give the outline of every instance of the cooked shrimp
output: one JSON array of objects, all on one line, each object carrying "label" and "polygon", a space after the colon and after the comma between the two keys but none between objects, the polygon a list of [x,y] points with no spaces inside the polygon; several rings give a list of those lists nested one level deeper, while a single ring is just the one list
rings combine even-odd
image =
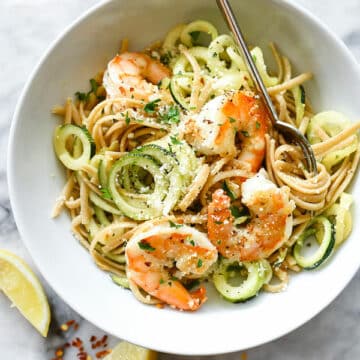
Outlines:
[{"label": "cooked shrimp", "polygon": [[151,295],[176,308],[183,310],[197,310],[206,300],[206,289],[202,287],[194,292],[189,292],[182,283],[180,279],[187,278],[195,279],[202,277],[217,260],[217,250],[204,234],[191,227],[183,225],[176,225],[175,229],[167,223],[153,226],[149,231],[137,234],[132,237],[126,247],[127,273],[128,278]]},{"label": "cooked shrimp", "polygon": [[260,100],[252,94],[240,91],[219,96],[208,102],[203,108],[199,114],[191,115],[184,123],[183,134],[185,139],[194,147],[196,151],[205,155],[218,155],[225,156],[235,154],[237,150],[236,137],[236,133],[240,141],[240,146],[241,151],[238,160],[243,161],[250,165],[250,171],[257,172],[262,164],[265,152],[265,135],[268,130],[269,122],[267,114]]},{"label": "cooked shrimp", "polygon": [[230,211],[230,199],[221,189],[217,190],[213,193],[212,201],[209,205],[208,210],[208,237],[224,257],[240,261],[252,261],[261,259],[267,257],[284,244],[291,234],[292,230],[292,212],[295,207],[294,201],[289,200],[289,189],[286,187],[278,188],[271,181],[267,179],[265,171],[261,170],[257,175],[245,181],[242,185],[242,201],[249,209],[251,219],[247,224],[239,228],[233,225],[234,219]]},{"label": "cooked shrimp", "polygon": [[108,96],[108,97],[113,98],[121,96],[128,96],[139,100],[150,101],[161,97],[162,91],[156,86],[162,79],[171,75],[170,70],[160,62],[143,53],[131,52],[127,52],[116,56],[109,63],[103,79],[103,83]]},{"label": "cooked shrimp", "polygon": [[241,151],[238,160],[250,165],[252,172],[257,172],[260,168],[264,158],[266,145],[265,140],[265,136],[269,129],[269,118],[265,108],[258,96],[252,94],[241,92],[237,92],[232,98],[232,100],[227,102],[224,106],[222,112],[230,119],[234,119],[237,132],[240,142]]}]

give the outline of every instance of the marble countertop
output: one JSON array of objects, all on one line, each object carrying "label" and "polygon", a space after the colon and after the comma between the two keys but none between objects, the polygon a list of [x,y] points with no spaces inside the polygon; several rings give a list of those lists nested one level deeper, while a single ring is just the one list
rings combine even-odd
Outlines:
[{"label": "marble countertop", "polygon": [[[21,256],[36,270],[32,261],[21,241],[14,221],[8,195],[6,179],[6,164],[7,142],[10,124],[16,103],[22,88],[32,69],[48,46],[62,31],[71,22],[84,11],[97,2],[97,0],[0,0],[0,42],[1,46],[0,67],[1,71],[0,102],[0,248],[5,248],[14,252]],[[270,343],[247,351],[247,359],[258,360],[336,359],[351,360],[360,358],[360,274],[359,272],[340,296],[328,307],[311,321],[290,334]],[[10,303],[4,296],[0,296],[0,359],[5,360],[25,359],[30,360],[46,360],[52,358],[57,345],[63,342],[55,330],[61,323],[69,319],[76,319],[81,326],[75,335],[87,339],[90,335],[103,336],[102,331],[83,319],[72,310],[54,293],[48,284],[42,281],[50,300],[53,314],[53,323],[49,338],[45,340],[32,328],[16,309],[10,308]],[[355,55],[360,61],[360,0],[292,0],[303,5],[320,18],[345,41]],[[241,352],[221,356],[206,357],[202,359],[234,360],[246,358]],[[161,354],[161,360],[180,360],[186,357]],[[68,352],[64,360],[76,359],[75,353]],[[110,345],[115,344],[118,340],[111,337]]]}]

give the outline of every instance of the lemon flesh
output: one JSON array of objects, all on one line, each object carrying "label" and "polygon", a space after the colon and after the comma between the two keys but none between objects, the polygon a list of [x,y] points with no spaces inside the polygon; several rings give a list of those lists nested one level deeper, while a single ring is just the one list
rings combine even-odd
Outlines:
[{"label": "lemon flesh", "polygon": [[104,360],[156,360],[158,357],[157,352],[138,346],[132,344],[124,341],[122,341],[116,346],[111,353],[104,358]]},{"label": "lemon flesh", "polygon": [[38,279],[33,272],[25,262],[17,256],[5,250],[0,250],[0,288],[18,309],[27,320],[39,331],[42,336],[46,337],[48,332],[50,321],[50,310],[46,295]]}]

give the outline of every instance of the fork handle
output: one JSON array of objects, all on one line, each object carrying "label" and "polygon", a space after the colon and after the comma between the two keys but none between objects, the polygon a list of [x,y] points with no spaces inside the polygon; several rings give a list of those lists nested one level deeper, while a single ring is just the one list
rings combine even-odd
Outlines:
[{"label": "fork handle", "polygon": [[223,14],[224,18],[233,34],[237,43],[241,49],[243,57],[257,89],[263,100],[269,113],[273,125],[280,121],[277,114],[271,99],[259,73],[254,62],[251,54],[247,46],[243,35],[228,0],[216,0],[219,8]]}]

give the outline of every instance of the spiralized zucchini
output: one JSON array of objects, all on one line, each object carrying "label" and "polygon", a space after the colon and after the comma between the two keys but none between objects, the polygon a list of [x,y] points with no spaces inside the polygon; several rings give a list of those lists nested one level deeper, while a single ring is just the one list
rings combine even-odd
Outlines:
[{"label": "spiralized zucchini", "polygon": [[[200,66],[200,74],[202,83],[204,87],[209,89],[207,96],[203,99],[203,103],[207,102],[210,98],[224,93],[224,91],[244,88],[249,89],[253,84],[244,62],[238,51],[233,38],[229,35],[225,34],[219,35],[213,25],[205,21],[195,21],[185,26],[180,25],[171,30],[165,39],[162,48],[163,58],[165,55],[168,64],[173,71],[174,76],[171,81],[170,88],[174,98],[185,110],[190,110],[190,97],[192,89],[191,87],[195,74],[197,70],[192,68],[191,64],[188,57],[193,57]],[[259,47],[255,47],[251,51],[255,63],[266,86],[271,87],[277,85],[280,80],[276,77],[269,76],[262,51]],[[210,35],[211,39],[209,46],[201,46],[194,41],[194,34],[197,36],[201,33],[206,33]],[[178,53],[182,46],[186,46],[187,56]]]},{"label": "spiralized zucchini", "polygon": [[326,216],[330,218],[334,225],[335,231],[335,246],[338,246],[344,242],[350,234],[352,229],[352,218],[350,210],[351,205],[353,202],[353,196],[347,193],[343,193],[340,197],[339,202],[331,206],[324,214]]},{"label": "spiralized zucchini", "polygon": [[[334,137],[342,131],[351,126],[351,121],[341,113],[333,111],[325,111],[317,114],[311,119],[307,130],[307,136],[311,144],[316,144],[325,140],[328,138]],[[357,150],[358,146],[358,136],[354,133],[351,143],[344,146],[338,146],[338,148],[327,153],[320,159],[330,173],[332,168]]]}]

